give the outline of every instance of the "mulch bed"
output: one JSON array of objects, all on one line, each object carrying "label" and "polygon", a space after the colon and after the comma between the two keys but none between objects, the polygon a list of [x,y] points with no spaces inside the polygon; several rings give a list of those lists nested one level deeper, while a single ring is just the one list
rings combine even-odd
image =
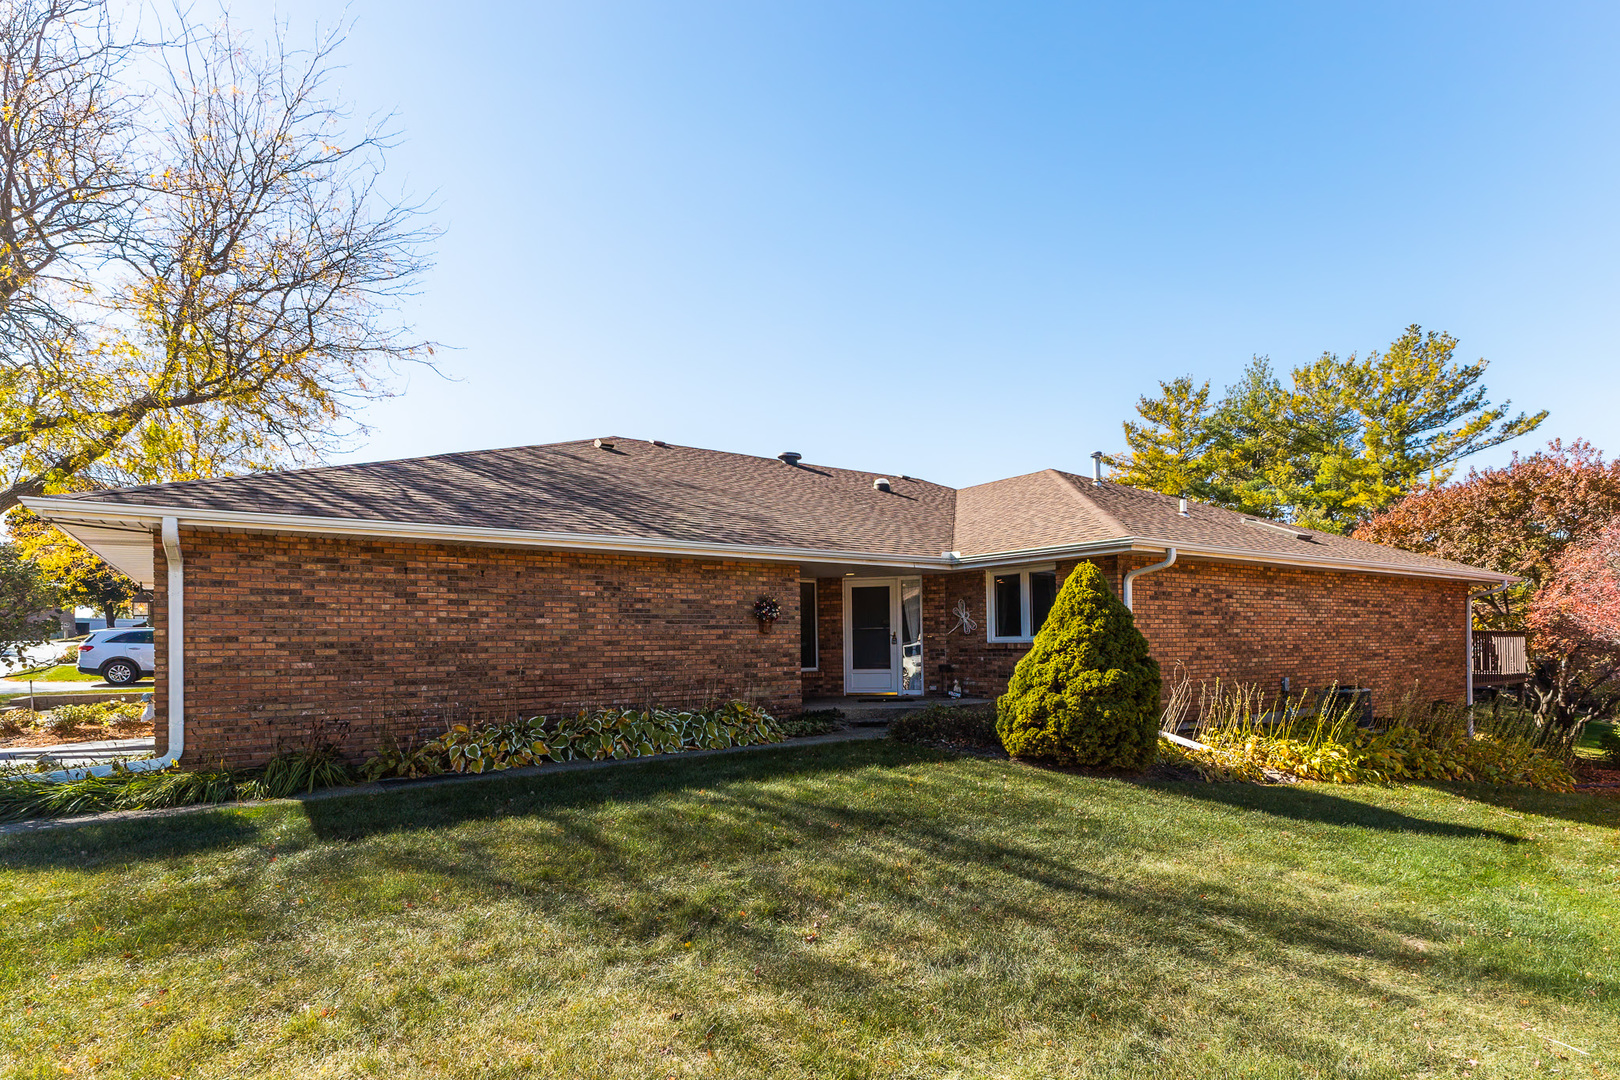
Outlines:
[{"label": "mulch bed", "polygon": [[28,730],[20,734],[10,735],[0,735],[0,749],[43,747],[49,747],[70,743],[150,737],[154,735],[154,724],[149,721],[138,721],[120,726],[80,725],[67,732],[56,733],[40,730]]},{"label": "mulch bed", "polygon": [[1620,795],[1620,766],[1612,765],[1602,760],[1582,759],[1578,760],[1573,769],[1577,782],[1577,789]]}]

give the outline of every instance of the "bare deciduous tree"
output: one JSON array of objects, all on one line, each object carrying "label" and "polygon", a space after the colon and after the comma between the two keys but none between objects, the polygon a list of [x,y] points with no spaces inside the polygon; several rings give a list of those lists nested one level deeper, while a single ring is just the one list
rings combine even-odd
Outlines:
[{"label": "bare deciduous tree", "polygon": [[[388,393],[393,361],[420,359],[432,351],[399,320],[399,304],[425,269],[426,233],[416,207],[385,197],[378,187],[390,134],[378,123],[350,135],[349,117],[327,91],[340,34],[327,35],[309,52],[290,50],[282,37],[255,48],[225,22],[211,29],[182,26],[175,42],[151,47],[120,39],[99,0],[0,0],[6,131],[0,144],[0,366],[0,511],[24,495],[96,483],[153,481],[317,460],[353,427],[352,406]],[[146,94],[133,93],[127,73],[137,51],[165,71],[166,83]]]}]

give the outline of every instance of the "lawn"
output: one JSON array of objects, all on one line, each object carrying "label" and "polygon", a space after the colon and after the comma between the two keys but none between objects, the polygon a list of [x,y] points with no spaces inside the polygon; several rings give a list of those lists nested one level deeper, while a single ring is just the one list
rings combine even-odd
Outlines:
[{"label": "lawn", "polygon": [[1327,1077],[1620,1075],[1620,802],[1591,796],[1477,789],[1147,784],[1101,779],[878,742],[645,762],[585,773],[489,780],[0,837],[0,1073],[22,1076],[98,1076]]},{"label": "lawn", "polygon": [[72,681],[99,682],[103,681],[99,674],[88,674],[79,672],[75,666],[70,664],[61,664],[6,676],[9,680],[21,680],[25,682],[30,679],[42,682],[55,682]]}]

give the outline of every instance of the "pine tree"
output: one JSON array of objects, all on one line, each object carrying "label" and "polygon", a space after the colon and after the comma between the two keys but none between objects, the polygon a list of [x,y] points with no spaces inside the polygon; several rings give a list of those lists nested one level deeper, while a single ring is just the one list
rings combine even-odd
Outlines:
[{"label": "pine tree", "polygon": [[1091,563],[1081,563],[1068,577],[1042,629],[1015,670],[1006,693],[998,701],[997,730],[1007,752],[1015,757],[1042,759],[1065,764],[1142,769],[1155,759],[1159,721],[1160,670],[1131,614],[1113,594],[1100,571]]}]

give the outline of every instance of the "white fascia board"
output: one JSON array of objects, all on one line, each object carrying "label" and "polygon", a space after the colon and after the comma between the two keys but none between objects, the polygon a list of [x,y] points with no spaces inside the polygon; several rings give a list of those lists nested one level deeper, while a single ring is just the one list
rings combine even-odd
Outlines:
[{"label": "white fascia board", "polygon": [[1134,536],[1076,545],[1055,545],[963,557],[955,555],[928,556],[601,536],[549,531],[513,530],[378,520],[321,517],[94,502],[90,500],[26,497],[21,500],[26,507],[53,521],[89,524],[136,523],[157,530],[164,516],[177,516],[183,525],[311,534],[544,548],[554,550],[591,551],[660,556],[779,562],[821,562],[922,570],[985,569],[1062,558],[1085,558],[1139,551],[1160,553],[1174,546],[1187,558],[1198,557],[1257,564],[1499,584],[1517,582],[1516,576],[1475,569],[1409,566],[1359,560],[1283,554]]},{"label": "white fascia board", "polygon": [[952,566],[958,569],[989,569],[1040,562],[1049,563],[1058,558],[1074,558],[1081,559],[1126,553],[1136,550],[1129,538],[1081,545],[1061,545],[982,554],[959,558]]},{"label": "white fascia board", "polygon": [[1403,566],[1388,563],[1265,552],[1144,537],[1125,537],[1117,540],[1081,545],[1063,545],[975,555],[961,559],[957,566],[964,569],[989,569],[1059,558],[1086,558],[1135,552],[1162,553],[1175,547],[1183,558],[1201,557],[1226,561],[1287,566],[1318,570],[1340,570],[1362,573],[1495,583],[1518,581],[1514,576],[1478,569],[1452,569],[1439,567]]},{"label": "white fascia board", "polygon": [[29,497],[22,500],[29,509],[54,522],[96,524],[105,522],[140,523],[156,529],[164,516],[175,516],[186,526],[437,542],[534,547],[556,550],[603,552],[675,557],[782,562],[831,562],[913,569],[950,569],[956,561],[942,556],[915,556],[898,554],[619,537],[549,531],[514,530],[365,519],[334,518],[125,504]]},{"label": "white fascia board", "polygon": [[1194,557],[1321,570],[1341,570],[1379,575],[1417,577],[1432,579],[1499,583],[1520,581],[1516,576],[1474,568],[1458,568],[1411,566],[1341,558],[1290,555],[1150,538],[1132,538],[1132,550],[1160,553],[1174,546],[1183,557]]}]

